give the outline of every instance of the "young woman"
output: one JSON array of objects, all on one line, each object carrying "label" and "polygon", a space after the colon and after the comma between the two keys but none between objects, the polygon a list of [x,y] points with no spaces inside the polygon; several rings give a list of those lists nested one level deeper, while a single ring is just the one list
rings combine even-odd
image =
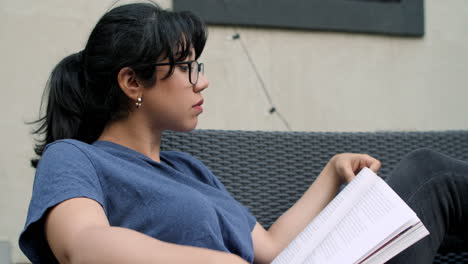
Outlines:
[{"label": "young woman", "polygon": [[[199,116],[203,111],[203,98],[201,92],[208,88],[208,81],[203,74],[203,64],[197,61],[203,50],[207,35],[204,24],[193,14],[186,12],[179,13],[162,10],[155,4],[147,2],[116,7],[105,14],[95,26],[83,51],[68,56],[55,67],[48,82],[47,110],[36,133],[45,135],[45,140],[37,145],[35,150],[41,160],[33,160],[33,166],[37,167],[32,198],[25,227],[20,237],[20,247],[33,263],[270,263],[333,197],[342,183],[350,181],[361,168],[369,167],[376,172],[380,166],[379,161],[367,155],[359,154],[340,154],[333,157],[313,184],[296,204],[281,216],[268,231],[261,226],[246,208],[233,199],[215,176],[199,161],[184,152],[160,152],[161,135],[164,130],[187,131],[195,129]],[[408,252],[411,256],[398,257],[393,261],[413,263],[417,258],[427,260],[434,254],[450,223],[451,227],[461,231],[463,219],[467,219],[467,165],[428,151],[418,151],[404,159],[390,182],[410,204],[421,209],[418,213],[433,234]],[[451,177],[445,177],[444,171],[451,171]],[[437,215],[437,221],[432,220],[431,215]],[[446,205],[437,203],[448,200]],[[432,193],[440,189],[440,195]]]}]

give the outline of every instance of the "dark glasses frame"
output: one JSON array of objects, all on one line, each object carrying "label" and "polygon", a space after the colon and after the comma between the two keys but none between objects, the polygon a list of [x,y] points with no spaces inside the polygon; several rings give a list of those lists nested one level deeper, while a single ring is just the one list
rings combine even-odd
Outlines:
[{"label": "dark glasses frame", "polygon": [[[174,65],[181,65],[186,64],[189,70],[189,80],[192,85],[196,85],[196,84],[198,81],[200,71],[203,75],[204,73],[204,63],[199,63],[198,61],[194,60],[188,60],[190,61],[175,62]],[[192,67],[193,63],[197,64],[196,65],[193,69],[196,69],[196,78],[194,75],[195,80],[192,80]],[[159,66],[172,65],[172,63],[168,62],[166,63],[158,63],[152,65],[154,66]]]}]

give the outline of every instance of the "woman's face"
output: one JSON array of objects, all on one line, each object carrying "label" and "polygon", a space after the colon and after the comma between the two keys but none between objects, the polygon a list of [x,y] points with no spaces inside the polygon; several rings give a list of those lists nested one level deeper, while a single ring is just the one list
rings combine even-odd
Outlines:
[{"label": "woman's face", "polygon": [[[198,121],[198,117],[203,111],[202,105],[203,99],[201,92],[208,87],[209,83],[205,76],[200,71],[197,83],[193,86],[189,80],[189,70],[187,64],[181,64],[175,66],[173,74],[166,79],[162,79],[170,69],[170,65],[158,66],[156,68],[157,82],[149,88],[144,89],[142,106],[138,111],[144,111],[150,122],[154,126],[153,129],[160,130],[187,131],[195,129]],[[195,60],[195,55],[192,48],[192,54],[183,61]]]}]

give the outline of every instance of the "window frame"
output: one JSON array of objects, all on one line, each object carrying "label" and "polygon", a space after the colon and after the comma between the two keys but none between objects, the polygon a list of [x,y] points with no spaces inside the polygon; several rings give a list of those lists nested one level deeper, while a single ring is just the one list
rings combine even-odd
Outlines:
[{"label": "window frame", "polygon": [[253,27],[264,27],[293,29],[366,33],[418,37],[424,37],[424,5],[423,0],[402,0],[394,2],[359,0],[229,0],[173,0],[173,7],[174,11],[190,10],[201,17],[208,25],[231,25]]}]

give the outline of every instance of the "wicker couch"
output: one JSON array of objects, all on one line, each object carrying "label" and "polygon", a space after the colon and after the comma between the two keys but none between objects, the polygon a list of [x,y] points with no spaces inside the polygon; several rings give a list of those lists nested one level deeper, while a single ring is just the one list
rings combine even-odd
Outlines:
[{"label": "wicker couch", "polygon": [[[382,167],[379,173],[384,179],[403,155],[417,148],[429,148],[452,156],[462,160],[468,160],[468,131],[418,132],[368,132],[364,133],[312,132],[271,132],[249,131],[197,130],[190,133],[177,133],[169,132],[164,135],[162,148],[166,150],[177,150],[190,153],[203,161],[217,176],[226,186],[229,191],[241,202],[249,207],[259,222],[267,228],[288,208],[294,203],[312,182],[330,158],[336,153],[349,152],[367,153],[382,161]],[[446,239],[438,254],[434,263],[468,263],[468,243],[459,238],[454,234]]]}]

